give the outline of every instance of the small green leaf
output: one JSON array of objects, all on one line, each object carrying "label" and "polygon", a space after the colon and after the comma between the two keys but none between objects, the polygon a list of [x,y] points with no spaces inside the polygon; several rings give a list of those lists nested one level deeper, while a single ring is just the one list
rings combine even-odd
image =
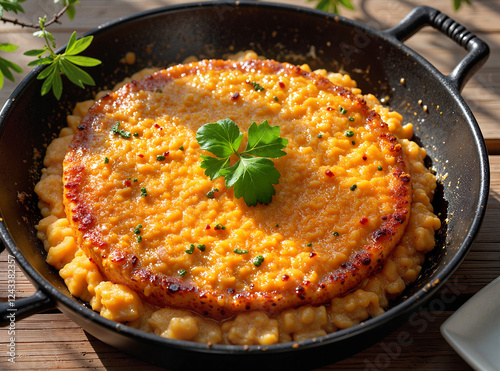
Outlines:
[{"label": "small green leaf", "polygon": [[204,125],[197,131],[196,138],[201,148],[209,151],[218,157],[225,158],[230,156],[231,154],[236,153],[244,135],[240,133],[238,126],[230,119],[224,119],[219,121],[216,123],[209,123]]},{"label": "small green leaf", "polygon": [[86,72],[64,59],[61,59],[60,62],[61,68],[63,72],[68,78],[72,82],[78,86],[84,89],[85,85],[95,85],[93,78]]},{"label": "small green leaf", "polygon": [[256,156],[278,158],[286,155],[286,152],[281,150],[288,145],[288,140],[284,138],[280,138],[280,130],[279,126],[270,127],[267,120],[258,125],[254,121],[248,131],[248,142],[246,148],[243,153]]},{"label": "small green leaf", "polygon": [[56,66],[53,76],[52,90],[54,95],[57,100],[59,100],[62,94],[62,92],[63,88],[61,75],[60,71],[59,66]]},{"label": "small green leaf", "polygon": [[71,56],[65,56],[65,59],[76,65],[86,67],[91,67],[99,65],[102,63],[100,60],[94,58],[82,56],[75,56],[69,55]]},{"label": "small green leaf", "polygon": [[44,49],[35,49],[27,51],[24,53],[22,53],[26,56],[40,56],[46,52],[47,51],[44,47]]},{"label": "small green leaf", "polygon": [[13,44],[7,43],[0,43],[0,50],[8,52],[12,52],[18,49],[18,46]]},{"label": "small green leaf", "polygon": [[275,192],[273,184],[279,184],[280,172],[274,167],[274,163],[269,159],[260,157],[242,156],[239,162],[232,166],[221,170],[219,174],[225,177],[226,187],[234,187],[235,198],[243,198],[245,202],[248,206],[255,206],[258,202],[269,205]]},{"label": "small green leaf", "polygon": [[229,165],[229,161],[230,161],[229,157],[223,158],[218,158],[207,156],[202,155],[201,157],[203,160],[200,165],[202,169],[205,169],[205,175],[210,177],[212,181],[216,179],[221,176],[219,173],[221,169],[227,168]]},{"label": "small green leaf", "polygon": [[46,78],[51,74],[52,74],[54,69],[55,69],[56,65],[57,64],[51,64],[51,65],[43,70],[38,74],[37,79],[42,80]]},{"label": "small green leaf", "polygon": [[[68,42],[68,45],[65,52],[66,55],[76,55],[82,52],[89,47],[93,40],[93,36],[87,36],[75,41],[74,40],[71,46]],[[74,32],[69,40],[72,41],[73,35],[75,39],[76,37],[76,32]]]},{"label": "small green leaf", "polygon": [[28,63],[28,67],[32,67],[40,65],[50,64],[54,62],[54,58],[51,56],[47,56],[49,57],[39,58]]},{"label": "small green leaf", "polygon": [[16,14],[18,14],[18,12],[24,13],[24,9],[22,7],[19,3],[25,1],[23,0],[0,0],[0,18],[3,17],[3,11],[12,12]]}]

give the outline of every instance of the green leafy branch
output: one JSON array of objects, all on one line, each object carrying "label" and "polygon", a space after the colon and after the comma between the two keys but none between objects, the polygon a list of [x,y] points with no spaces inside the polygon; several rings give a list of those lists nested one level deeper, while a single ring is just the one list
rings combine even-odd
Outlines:
[{"label": "green leafy branch", "polygon": [[[54,0],[54,3],[61,3],[64,7],[48,21],[46,16],[39,18],[38,25],[23,22],[17,19],[6,18],[3,12],[24,13],[21,3],[25,0],[0,0],[0,17],[3,22],[29,28],[37,29],[33,35],[43,39],[45,44],[41,49],[28,50],[24,55],[37,58],[27,64],[31,67],[43,65],[48,66],[36,77],[40,80],[45,80],[42,86],[41,95],[45,95],[51,91],[57,99],[61,98],[63,86],[62,75],[66,76],[72,83],[82,88],[86,85],[95,85],[93,78],[80,67],[91,67],[99,65],[100,61],[96,59],[78,55],[90,46],[94,37],[90,36],[77,40],[76,32],[73,32],[68,42],[64,54],[55,54],[56,44],[54,36],[46,28],[53,23],[60,23],[59,18],[66,13],[71,20],[75,15],[75,5],[79,4],[79,0]],[[7,59],[0,57],[0,90],[3,86],[4,77],[14,82],[14,76],[12,72],[22,73],[22,68]],[[19,49],[15,44],[0,44],[0,50],[10,52]]]},{"label": "green leafy branch", "polygon": [[[221,176],[225,178],[226,187],[234,187],[235,198],[243,198],[248,206],[254,206],[258,203],[269,204],[275,192],[273,184],[278,184],[281,175],[269,158],[278,158],[287,154],[283,149],[287,146],[288,140],[280,137],[280,126],[270,126],[266,120],[259,125],[254,122],[249,128],[247,146],[242,152],[238,152],[243,136],[238,127],[231,119],[224,119],[216,122],[206,124],[197,131],[196,138],[201,148],[210,152],[217,157],[202,156],[201,168],[205,169],[205,173],[212,181]],[[239,160],[230,167],[230,157],[235,155]]]}]

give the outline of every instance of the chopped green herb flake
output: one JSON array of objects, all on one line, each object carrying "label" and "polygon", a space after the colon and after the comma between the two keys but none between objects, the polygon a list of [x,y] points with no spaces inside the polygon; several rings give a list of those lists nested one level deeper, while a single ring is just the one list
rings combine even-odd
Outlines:
[{"label": "chopped green herb flake", "polygon": [[219,223],[217,223],[214,228],[216,230],[225,230],[226,228],[225,226]]},{"label": "chopped green herb flake", "polygon": [[104,162],[105,164],[109,163],[109,158],[107,157],[104,158]]},{"label": "chopped green herb flake", "polygon": [[135,137],[139,137],[139,133],[138,132],[134,132],[136,133],[133,133],[134,138]]},{"label": "chopped green herb flake", "polygon": [[201,251],[205,251],[206,250],[206,246],[201,244],[199,244],[195,247]]},{"label": "chopped green herb flake", "polygon": [[356,183],[355,185],[354,183],[350,188],[351,191],[355,191],[355,190],[357,187]]},{"label": "chopped green herb flake", "polygon": [[233,251],[234,253],[239,254],[244,254],[249,253],[249,250],[244,250],[236,248]]},{"label": "chopped green herb flake", "polygon": [[135,178],[131,181],[136,182],[139,180],[136,178]]},{"label": "chopped green herb flake", "polygon": [[339,233],[337,232],[335,232],[333,233],[335,237],[338,237],[339,235]]},{"label": "chopped green herb flake", "polygon": [[263,87],[255,81],[252,81],[251,83],[254,88],[255,91],[260,92],[265,90],[265,88]]},{"label": "chopped green herb flake", "polygon": [[279,228],[279,224],[276,224],[275,227],[278,228]]},{"label": "chopped green herb flake", "polygon": [[353,117],[349,117],[348,120],[352,122],[352,121],[356,121],[355,120]]},{"label": "chopped green herb flake", "polygon": [[182,145],[181,147],[180,145],[179,150],[184,151],[184,147]]},{"label": "chopped green herb flake", "polygon": [[159,161],[163,161],[165,160],[165,156],[161,155],[157,155],[156,159]]},{"label": "chopped green herb flake", "polygon": [[141,187],[141,195],[142,197],[146,197],[148,195],[146,187],[142,186],[144,187]]},{"label": "chopped green herb flake", "polygon": [[138,235],[137,237],[137,241],[139,244],[142,240],[142,236]]},{"label": "chopped green herb flake", "polygon": [[379,165],[378,167],[378,171],[382,171],[383,170],[382,166]]},{"label": "chopped green herb flake", "polygon": [[188,254],[193,254],[195,247],[195,245],[194,244],[190,244],[188,249],[184,251]]},{"label": "chopped green herb flake", "polygon": [[280,99],[276,96],[274,96],[273,98],[277,103],[279,100]]},{"label": "chopped green herb flake", "polygon": [[214,198],[215,196],[215,194],[214,196],[215,192],[219,192],[220,191],[216,188],[213,189],[206,194],[207,198]]},{"label": "chopped green herb flake", "polygon": [[346,131],[345,134],[346,137],[350,137],[354,136],[354,132],[350,130],[348,131]]},{"label": "chopped green herb flake", "polygon": [[179,269],[178,272],[179,276],[184,277],[187,273],[188,272],[184,269]]},{"label": "chopped green herb flake", "polygon": [[156,88],[155,91],[157,93],[162,93],[162,89]]},{"label": "chopped green herb flake", "polygon": [[323,137],[323,133],[322,135],[321,133],[317,135],[317,138],[322,138]]},{"label": "chopped green herb flake", "polygon": [[131,133],[119,128],[120,124],[120,122],[116,122],[112,127],[111,130],[113,134],[119,134],[121,137],[126,138],[130,138],[131,134]]},{"label": "chopped green herb flake", "polygon": [[139,229],[143,228],[142,224],[138,224],[134,230],[135,235],[136,234],[140,234],[141,232],[141,230]]},{"label": "chopped green herb flake", "polygon": [[305,246],[310,247],[312,246],[312,243],[306,243],[308,244]]},{"label": "chopped green herb flake", "polygon": [[354,145],[357,143],[354,141],[351,142],[353,146]]},{"label": "chopped green herb flake", "polygon": [[265,258],[261,255],[259,255],[254,258],[253,263],[256,267],[258,267],[263,263],[264,259]]},{"label": "chopped green herb flake", "polygon": [[340,113],[342,114],[346,114],[347,112],[347,110],[341,106],[339,106]]}]

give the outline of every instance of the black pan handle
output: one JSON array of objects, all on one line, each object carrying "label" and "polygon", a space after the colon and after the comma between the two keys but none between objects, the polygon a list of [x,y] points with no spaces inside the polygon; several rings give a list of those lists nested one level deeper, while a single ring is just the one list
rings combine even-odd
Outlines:
[{"label": "black pan handle", "polygon": [[459,91],[461,91],[465,84],[480,68],[487,60],[489,53],[489,48],[487,44],[460,24],[439,11],[433,8],[425,6],[419,6],[412,11],[395,26],[382,32],[389,37],[393,37],[403,42],[409,38],[425,26],[431,26],[453,40],[469,52],[456,66],[450,74],[444,77],[449,83]]},{"label": "black pan handle", "polygon": [[15,328],[15,323],[19,320],[55,307],[53,300],[44,292],[39,288],[32,296],[24,298],[16,299],[13,297],[6,302],[0,302],[0,327],[8,326],[10,328]]}]

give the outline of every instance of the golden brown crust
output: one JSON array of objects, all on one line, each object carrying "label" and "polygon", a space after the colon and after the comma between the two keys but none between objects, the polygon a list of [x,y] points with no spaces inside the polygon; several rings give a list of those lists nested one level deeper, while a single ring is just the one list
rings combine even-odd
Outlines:
[{"label": "golden brown crust", "polygon": [[[226,318],[240,312],[252,310],[264,310],[274,314],[285,309],[307,304],[319,305],[349,292],[383,263],[401,238],[408,222],[411,203],[411,183],[401,146],[376,113],[368,108],[364,101],[358,98],[348,90],[333,84],[326,78],[304,71],[298,67],[271,61],[250,61],[242,62],[211,60],[187,65],[180,65],[159,72],[141,81],[128,84],[118,91],[110,94],[94,105],[80,125],[64,162],[64,190],[66,213],[76,232],[79,244],[110,281],[127,285],[143,295],[145,299],[157,305],[188,309],[216,319]],[[109,129],[115,121],[109,118],[115,108],[126,104],[133,95],[142,91],[152,92],[187,76],[225,70],[237,70],[251,78],[255,76],[284,75],[291,79],[305,78],[320,91],[343,99],[359,112],[362,123],[358,125],[375,134],[377,145],[394,159],[389,182],[392,211],[382,216],[370,233],[369,242],[353,253],[339,267],[324,275],[316,282],[302,281],[292,289],[255,291],[248,288],[223,291],[197,285],[190,281],[174,275],[165,275],[155,271],[148,265],[143,263],[143,256],[131,247],[108,242],[105,223],[100,217],[100,200],[93,191],[89,157],[101,156],[101,137],[109,135]],[[367,223],[366,218],[360,218],[360,225]]]}]

